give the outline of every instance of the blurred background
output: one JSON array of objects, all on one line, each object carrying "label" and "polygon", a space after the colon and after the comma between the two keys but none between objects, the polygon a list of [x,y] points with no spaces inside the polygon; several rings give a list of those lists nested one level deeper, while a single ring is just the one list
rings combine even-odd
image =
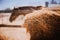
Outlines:
[{"label": "blurred background", "polygon": [[26,6],[41,6],[39,5],[43,6],[46,6],[45,2],[46,3],[47,1],[47,4],[60,4],[60,0],[0,0],[0,10],[9,9],[7,8],[12,9],[15,7]]},{"label": "blurred background", "polygon": [[[9,17],[10,17],[12,11],[15,8],[22,7],[22,6],[44,6],[44,7],[49,7],[50,8],[50,7],[53,7],[54,8],[54,7],[59,7],[60,6],[60,0],[0,0],[0,24],[7,24],[7,25],[9,24],[9,25],[13,25],[14,24],[14,25],[19,25],[23,23],[22,19],[23,20],[23,18],[24,16],[20,16],[17,20],[12,23],[9,22]],[[19,19],[19,18],[21,18]],[[17,22],[17,21],[19,21]],[[18,23],[19,22],[19,23]]]},{"label": "blurred background", "polygon": [[[4,39],[4,40],[7,40],[8,39],[8,40],[30,40],[30,34],[26,32],[26,28],[20,28],[20,25],[22,25],[24,16],[23,15],[20,15],[15,21],[11,22],[9,21],[9,18],[10,18],[12,11],[14,8],[22,7],[22,6],[44,6],[44,7],[47,7],[51,9],[51,8],[54,8],[55,9],[55,8],[58,8],[59,9],[60,8],[60,0],[0,0],[0,39]],[[57,11],[60,13],[60,10]],[[6,37],[7,39],[5,39]],[[15,26],[13,27],[13,26]],[[55,7],[55,8],[54,8]],[[58,7],[59,7],[59,8]],[[17,26],[16,26],[17,25]]]}]

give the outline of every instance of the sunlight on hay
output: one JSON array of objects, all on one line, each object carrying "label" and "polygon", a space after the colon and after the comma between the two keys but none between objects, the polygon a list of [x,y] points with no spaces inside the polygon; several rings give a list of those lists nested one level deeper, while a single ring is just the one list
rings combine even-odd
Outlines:
[{"label": "sunlight on hay", "polygon": [[[6,39],[11,40],[29,40],[30,38],[30,34],[28,33],[26,33],[26,29],[24,28],[18,28],[6,27],[1,27],[0,30],[0,35],[2,35],[2,37],[6,37]],[[4,40],[5,40],[5,39],[4,38]]]}]

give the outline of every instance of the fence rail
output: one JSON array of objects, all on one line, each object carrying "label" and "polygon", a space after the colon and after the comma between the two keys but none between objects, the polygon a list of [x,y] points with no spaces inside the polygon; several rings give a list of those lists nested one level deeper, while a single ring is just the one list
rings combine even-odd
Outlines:
[{"label": "fence rail", "polygon": [[0,24],[0,27],[22,27],[19,25],[12,25]]}]

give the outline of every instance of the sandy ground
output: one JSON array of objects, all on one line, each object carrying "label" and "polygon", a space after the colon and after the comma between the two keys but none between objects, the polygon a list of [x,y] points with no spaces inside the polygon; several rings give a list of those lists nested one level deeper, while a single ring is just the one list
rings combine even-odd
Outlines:
[{"label": "sandy ground", "polygon": [[[4,40],[29,40],[30,39],[30,34],[26,32],[26,29],[25,28],[19,28],[19,27],[0,27],[0,38],[4,39]],[[6,13],[4,14],[4,13],[0,14],[0,24],[7,24],[7,25],[22,25],[23,22],[23,18],[24,16],[20,16],[14,22],[11,23],[11,22],[9,22],[9,18],[11,14],[10,13]],[[1,40],[1,39],[0,39]]]},{"label": "sandy ground", "polygon": [[0,34],[4,39],[5,40],[29,40],[30,38],[30,34],[26,32],[26,29],[24,28],[20,28],[8,27],[0,27]]}]

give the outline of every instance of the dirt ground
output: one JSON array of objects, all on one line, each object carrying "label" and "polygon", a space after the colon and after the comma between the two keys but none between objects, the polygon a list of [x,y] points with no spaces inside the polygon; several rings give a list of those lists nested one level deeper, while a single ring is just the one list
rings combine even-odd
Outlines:
[{"label": "dirt ground", "polygon": [[17,27],[19,28],[13,27],[0,27],[0,39],[9,40],[29,40],[30,38],[30,34],[28,33],[26,33],[26,29],[25,28],[21,28]]},{"label": "dirt ground", "polygon": [[18,17],[15,21],[11,23],[10,21],[9,23],[9,18],[11,14],[9,13],[4,13],[6,14],[2,13],[0,15],[0,40],[29,40],[30,38],[30,34],[28,33],[26,33],[26,29],[25,28],[21,28],[20,24],[21,26],[23,22],[23,15],[22,17]]}]

